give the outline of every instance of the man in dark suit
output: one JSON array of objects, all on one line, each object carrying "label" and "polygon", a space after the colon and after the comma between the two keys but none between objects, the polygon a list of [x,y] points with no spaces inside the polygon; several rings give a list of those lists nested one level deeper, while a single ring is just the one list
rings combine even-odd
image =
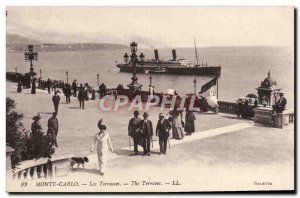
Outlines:
[{"label": "man in dark suit", "polygon": [[53,143],[56,147],[58,147],[57,142],[58,126],[58,121],[56,117],[56,111],[55,113],[54,111],[52,116],[48,121],[48,128],[47,135],[50,135],[52,139]]},{"label": "man in dark suit", "polygon": [[80,89],[78,95],[78,99],[80,104],[80,108],[84,109],[84,99],[85,101],[84,94],[84,89],[81,83],[80,85]]},{"label": "man in dark suit", "polygon": [[47,83],[48,93],[50,94],[51,93],[50,90],[52,83],[50,79],[51,78],[48,78]]},{"label": "man in dark suit", "polygon": [[147,112],[146,111],[143,115],[143,117],[144,119],[140,122],[139,127],[140,131],[141,129],[143,143],[144,153],[144,155],[146,155],[150,156],[150,141],[152,140],[153,132],[153,126],[151,121],[149,120],[148,119],[149,116]]},{"label": "man in dark suit", "polygon": [[277,113],[282,113],[285,109],[286,103],[287,105],[287,100],[285,98],[283,93],[280,93],[280,98],[276,103],[276,107],[277,105],[276,110],[277,108]]},{"label": "man in dark suit", "polygon": [[162,113],[160,113],[159,116],[159,118],[156,129],[156,136],[160,137],[159,138],[159,141],[160,151],[159,155],[164,154],[166,154],[167,147],[167,143],[169,136],[169,130],[171,129],[171,125],[168,120],[164,118],[164,114]]},{"label": "man in dark suit", "polygon": [[70,84],[65,84],[65,89],[64,90],[65,92],[64,93],[66,97],[66,102],[67,104],[70,103],[71,89],[71,88]]},{"label": "man in dark suit", "polygon": [[133,139],[134,145],[134,151],[137,156],[138,152],[138,145],[140,142],[141,135],[139,130],[138,128],[141,121],[141,119],[137,116],[139,116],[139,112],[138,111],[134,111],[134,117],[130,119],[128,126],[128,135]]},{"label": "man in dark suit", "polygon": [[53,100],[54,108],[57,115],[58,113],[58,108],[60,100],[60,96],[57,94],[57,90],[56,92],[55,90],[54,95],[52,98],[52,102]]},{"label": "man in dark suit", "polygon": [[77,97],[77,84],[76,79],[75,79],[72,84],[73,92],[73,96],[76,97]]}]

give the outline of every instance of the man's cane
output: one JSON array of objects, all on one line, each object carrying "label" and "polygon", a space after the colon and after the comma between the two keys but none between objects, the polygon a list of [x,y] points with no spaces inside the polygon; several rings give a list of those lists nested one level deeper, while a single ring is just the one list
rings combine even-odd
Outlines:
[{"label": "man's cane", "polygon": [[131,147],[130,136],[128,136],[129,138],[129,146],[131,152]]},{"label": "man's cane", "polygon": [[[170,138],[168,136],[168,140],[169,150],[171,148],[170,143]],[[168,132],[168,134],[170,130],[169,128]]]},{"label": "man's cane", "polygon": [[153,138],[151,136],[152,145],[152,149],[153,147]]}]

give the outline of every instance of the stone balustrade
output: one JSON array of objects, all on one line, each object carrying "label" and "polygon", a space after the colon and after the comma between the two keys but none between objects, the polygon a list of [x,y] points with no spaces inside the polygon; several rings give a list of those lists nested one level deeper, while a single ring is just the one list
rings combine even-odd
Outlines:
[{"label": "stone balustrade", "polygon": [[236,113],[236,103],[232,102],[218,101],[219,108],[219,112],[225,113],[229,113],[234,114]]},{"label": "stone balustrade", "polygon": [[7,149],[7,156],[6,160],[8,164],[7,165],[7,176],[15,180],[23,180],[46,179],[50,179],[56,177],[66,176],[69,173],[70,169],[70,162],[71,156],[64,156],[48,158],[42,158],[30,160],[22,161],[18,166],[17,165],[13,171],[11,168],[11,163],[10,159],[12,151]]}]

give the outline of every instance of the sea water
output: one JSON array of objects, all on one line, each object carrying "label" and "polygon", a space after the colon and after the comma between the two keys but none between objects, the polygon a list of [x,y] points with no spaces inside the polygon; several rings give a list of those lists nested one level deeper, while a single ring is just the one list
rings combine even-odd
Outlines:
[{"label": "sea water", "polygon": [[[250,93],[257,93],[256,89],[267,76],[270,69],[271,76],[277,83],[277,88],[282,88],[288,101],[288,108],[294,108],[294,53],[292,48],[280,47],[208,47],[206,48],[198,48],[198,61],[209,66],[222,66],[221,75],[218,81],[218,92],[219,100],[232,102],[236,101],[239,97],[245,96]],[[123,56],[125,52],[130,53],[130,49],[123,49],[88,51],[75,51],[39,52],[39,57],[38,61],[33,63],[35,71],[39,76],[40,68],[42,71],[41,75],[43,79],[58,79],[66,81],[66,71],[68,71],[68,79],[69,83],[75,79],[80,83],[88,83],[94,87],[97,87],[97,73],[100,77],[100,84],[105,83],[108,88],[116,88],[118,84],[122,84],[125,88],[131,81],[132,74],[128,73],[121,73],[115,64],[124,63]],[[194,77],[197,81],[196,87],[198,93],[203,85],[215,76],[172,75],[166,74],[152,74],[152,84],[155,88],[155,92],[166,92],[167,89],[175,89],[180,94],[194,93]],[[7,52],[7,71],[15,71],[16,66],[18,71],[23,73],[29,71],[29,62],[25,62],[24,57],[24,52]],[[195,52],[194,48],[177,48],[177,58],[184,58],[196,64]],[[143,85],[142,90],[148,90],[149,86],[149,74],[137,74],[138,82]],[[172,58],[171,49],[158,49],[160,59],[168,60]],[[154,59],[154,54],[153,49],[138,49],[138,55],[143,52],[146,59]]]}]

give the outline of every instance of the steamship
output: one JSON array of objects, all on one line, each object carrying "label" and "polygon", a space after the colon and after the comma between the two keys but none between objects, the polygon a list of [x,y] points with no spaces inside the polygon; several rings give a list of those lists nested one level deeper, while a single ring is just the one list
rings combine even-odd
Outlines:
[{"label": "steamship", "polygon": [[[172,53],[173,59],[169,60],[160,60],[159,57],[158,50],[154,50],[155,59],[147,60],[143,60],[142,58],[138,59],[136,59],[136,73],[149,73],[166,74],[189,75],[220,75],[221,73],[221,66],[208,66],[206,62],[206,64],[195,64],[195,65],[188,62],[188,60],[184,59],[177,59],[176,50],[174,49],[173,48]],[[133,72],[134,69],[132,61],[130,61],[124,64],[118,64],[116,65],[119,69],[120,67],[120,72]]]}]

